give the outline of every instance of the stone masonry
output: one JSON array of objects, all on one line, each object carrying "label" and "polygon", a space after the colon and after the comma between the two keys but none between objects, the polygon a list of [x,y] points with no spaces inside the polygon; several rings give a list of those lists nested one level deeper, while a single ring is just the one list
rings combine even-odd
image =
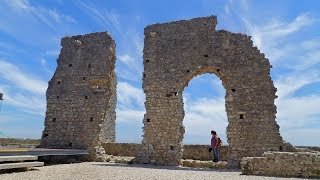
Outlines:
[{"label": "stone masonry", "polygon": [[116,75],[114,71],[116,58],[115,53],[115,45],[114,41],[106,32],[102,32],[63,38],[61,42],[62,48],[61,52],[57,61],[58,66],[50,82],[47,91],[47,108],[45,122],[45,127],[42,137],[40,147],[49,148],[61,148],[88,149],[92,160],[98,160],[101,154],[104,154],[104,150],[100,143],[105,142],[115,142],[115,115],[116,99]]},{"label": "stone masonry", "polygon": [[[270,76],[270,70],[271,66],[268,59],[254,46],[250,37],[244,34],[234,33],[223,30],[215,30],[217,23],[216,16],[205,17],[147,26],[144,31],[145,38],[144,43],[143,57],[144,61],[143,88],[146,95],[144,123],[144,134],[142,144],[142,149],[137,158],[137,162],[170,165],[179,165],[183,152],[183,138],[185,130],[183,125],[184,113],[182,92],[192,78],[205,73],[215,74],[221,80],[226,92],[225,98],[226,102],[225,106],[228,119],[227,135],[229,146],[229,157],[228,162],[230,166],[239,166],[240,161],[243,157],[260,156],[266,151],[282,149],[283,141],[279,131],[279,127],[276,122],[276,107],[274,103],[276,90]],[[210,125],[214,129],[214,124]]]},{"label": "stone masonry", "polygon": [[[103,143],[102,145],[108,155],[120,156],[124,156],[137,157],[141,149],[141,144],[127,143]],[[189,145],[183,144],[183,150],[184,148],[182,159],[189,159],[205,161],[212,161],[213,158],[212,153],[208,153],[208,145]],[[228,157],[228,146],[221,146],[219,149],[219,155],[220,161],[227,161]]]},{"label": "stone masonry", "polygon": [[307,152],[266,152],[260,157],[246,157],[242,159],[241,164],[241,169],[243,174],[256,175],[281,176],[286,177],[320,177],[320,152],[313,152],[315,153]]}]

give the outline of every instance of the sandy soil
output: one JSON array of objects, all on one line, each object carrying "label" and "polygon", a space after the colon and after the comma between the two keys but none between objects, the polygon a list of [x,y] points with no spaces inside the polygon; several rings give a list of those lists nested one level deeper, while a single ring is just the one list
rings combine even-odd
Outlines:
[{"label": "sandy soil", "polygon": [[[53,180],[61,180],[66,179],[71,180],[94,179],[105,179],[119,180],[121,179],[126,180],[133,179],[131,180],[147,179],[158,180],[162,179],[179,180],[194,180],[217,179],[247,180],[248,179],[280,179],[282,178],[255,176],[249,176],[241,175],[241,172],[236,170],[223,170],[201,169],[193,168],[171,167],[164,166],[144,165],[131,165],[110,163],[86,162],[85,163],[67,164],[56,165],[40,167],[33,170],[22,172],[4,173],[0,174],[0,180],[29,180],[39,179],[44,180],[48,179]],[[287,180],[295,178],[283,178]]]}]

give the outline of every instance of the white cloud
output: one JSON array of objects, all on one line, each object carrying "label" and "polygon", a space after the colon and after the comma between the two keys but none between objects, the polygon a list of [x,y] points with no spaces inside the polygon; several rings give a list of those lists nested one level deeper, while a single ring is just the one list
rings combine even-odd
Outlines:
[{"label": "white cloud", "polygon": [[57,23],[62,23],[64,21],[71,23],[77,23],[77,21],[72,17],[68,15],[64,15],[59,13],[55,10],[48,10],[48,12],[47,12],[50,17]]},{"label": "white cloud", "polygon": [[127,54],[122,54],[124,55],[119,55],[118,57],[119,61],[120,61],[126,65],[127,67],[128,68],[129,68],[134,71],[135,74],[140,74],[141,71],[142,73],[142,68],[140,66],[140,62],[138,62],[138,59],[134,58]]},{"label": "white cloud", "polygon": [[143,91],[142,88],[137,88],[126,82],[119,82],[117,86],[117,97],[120,109],[121,108],[125,106],[126,107],[135,107],[140,108],[144,106],[145,96]]},{"label": "white cloud", "polygon": [[15,86],[21,89],[26,90],[33,93],[40,94],[44,94],[47,88],[47,83],[43,81],[38,78],[23,72],[16,66],[6,61],[2,60],[0,60],[0,73],[1,77],[5,79]]},{"label": "white cloud", "polygon": [[185,135],[184,142],[190,144],[190,143],[195,144],[207,144],[210,140],[202,137],[210,136],[210,130],[216,130],[219,136],[226,143],[226,128],[228,124],[227,117],[225,109],[225,102],[224,97],[219,97],[212,99],[205,98],[197,99],[192,99],[192,101],[189,101],[188,96],[184,96],[184,102],[185,116],[183,122],[186,130]]},{"label": "white cloud", "polygon": [[[280,124],[283,129],[295,128],[300,129],[304,128],[307,126],[313,126],[313,125],[318,123],[320,126],[320,114],[319,110],[320,102],[320,95],[309,95],[311,96],[294,97],[288,98],[278,102],[277,104],[278,108],[278,118],[277,118]],[[316,120],[315,117],[319,117]]]},{"label": "white cloud", "polygon": [[[302,88],[307,85],[314,83],[320,82],[320,72],[316,72],[310,71],[306,73],[300,72],[296,72],[291,74],[287,74],[279,77],[279,79],[277,79],[275,83],[275,87],[278,89],[276,94],[277,94],[279,98],[276,100],[280,100],[279,101],[286,98],[290,98],[293,94],[296,91]],[[303,77],[302,75],[303,73]]]},{"label": "white cloud", "polygon": [[46,105],[45,98],[45,94],[47,87],[47,83],[32,75],[26,73],[22,71],[16,66],[4,60],[0,60],[0,75],[1,79],[5,79],[7,81],[1,81],[0,91],[4,94],[4,100],[3,105],[9,105],[14,107],[18,109],[18,111],[22,111],[30,114],[39,115],[44,115]]},{"label": "white cloud", "polygon": [[[6,0],[0,2],[0,11],[6,13],[2,13],[0,17],[0,30],[5,32],[9,34],[16,39],[20,41],[28,42],[39,43],[40,39],[39,35],[40,33],[43,37],[49,37],[51,35],[52,31],[56,32],[60,32],[66,29],[69,25],[73,25],[78,22],[72,17],[68,15],[63,14],[55,9],[51,9],[40,5],[35,5],[27,0]],[[23,31],[20,31],[21,27],[23,27]],[[46,42],[48,39],[46,38]]]},{"label": "white cloud", "polygon": [[143,120],[145,112],[144,104],[145,98],[142,88],[137,88],[130,84],[126,82],[119,82],[117,86],[117,101],[116,116],[117,114],[116,123],[117,127],[125,125],[125,130],[121,129],[116,131],[117,142],[122,142],[141,143],[141,136],[142,130],[138,127],[143,127]]},{"label": "white cloud", "polygon": [[320,137],[320,135],[319,126],[317,127],[311,127],[300,129],[291,129],[282,133],[283,135],[284,136],[288,138],[286,140],[289,142],[294,142],[291,144],[295,145],[304,146],[320,146],[320,142],[318,137]]},{"label": "white cloud", "polygon": [[142,127],[142,124],[145,112],[144,110],[126,109],[117,109],[117,123],[121,123],[132,124],[141,124]]},{"label": "white cloud", "polygon": [[12,89],[4,89],[0,86],[0,91],[4,92],[4,97],[3,106],[5,106],[9,105],[15,107],[18,111],[23,112],[30,114],[43,116],[45,113],[46,105],[46,101],[44,96],[36,95],[32,95],[25,93],[18,92],[16,93],[11,93]]},{"label": "white cloud", "polygon": [[310,15],[306,13],[307,14],[302,14],[298,16],[290,22],[282,21],[278,19],[273,19],[268,22],[262,24],[256,25],[258,24],[253,23],[245,17],[241,18],[245,24],[247,31],[252,35],[252,39],[255,45],[265,53],[267,57],[269,57],[270,61],[274,63],[275,62],[285,57],[297,49],[296,46],[287,41],[288,36],[292,35],[302,30],[307,27],[311,26],[317,20]]},{"label": "white cloud", "polygon": [[31,9],[31,7],[28,0],[13,0],[15,1],[9,0],[5,0],[8,5],[19,10],[27,10]]},{"label": "white cloud", "polygon": [[319,49],[320,47],[320,42],[319,44],[320,40],[320,37],[315,37],[314,39],[308,40],[301,43],[302,47],[305,49]]}]

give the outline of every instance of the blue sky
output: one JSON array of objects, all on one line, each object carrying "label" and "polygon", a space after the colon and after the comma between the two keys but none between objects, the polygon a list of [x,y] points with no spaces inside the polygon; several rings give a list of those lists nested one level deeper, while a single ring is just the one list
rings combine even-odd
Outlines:
[{"label": "blue sky", "polygon": [[[117,51],[116,71],[118,76],[117,95],[118,99],[117,108],[117,142],[141,142],[145,98],[143,93],[141,79],[143,68],[142,64],[143,32],[144,27],[151,24],[211,15],[218,15],[218,29],[224,29],[234,32],[246,33],[252,36],[254,43],[269,59],[272,65],[271,75],[275,85],[278,89],[276,103],[278,108],[277,119],[283,139],[295,145],[307,145],[320,146],[320,21],[320,2],[316,0],[303,1],[293,0],[274,1],[224,0],[197,0],[183,1],[164,0],[160,1],[118,0],[93,1],[79,0],[0,0],[0,92],[4,93],[4,99],[0,115],[0,131],[11,137],[40,138],[43,128],[46,104],[45,97],[47,82],[51,79],[56,67],[56,61],[61,47],[60,43],[61,37],[103,31],[108,31],[115,40]],[[186,128],[184,143],[201,144],[208,144],[210,137],[209,131],[214,128],[226,143],[226,137],[227,117],[224,109],[224,90],[219,79],[214,75],[205,74],[192,79],[183,92],[186,114],[184,124]]]}]

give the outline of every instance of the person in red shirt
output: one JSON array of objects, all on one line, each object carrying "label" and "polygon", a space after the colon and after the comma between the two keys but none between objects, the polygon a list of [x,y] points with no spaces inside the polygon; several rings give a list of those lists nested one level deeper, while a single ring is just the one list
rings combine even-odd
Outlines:
[{"label": "person in red shirt", "polygon": [[211,144],[210,148],[211,146],[213,153],[213,162],[218,162],[219,160],[218,144],[218,137],[216,131],[213,131],[212,129],[211,133],[212,137],[211,140]]}]

